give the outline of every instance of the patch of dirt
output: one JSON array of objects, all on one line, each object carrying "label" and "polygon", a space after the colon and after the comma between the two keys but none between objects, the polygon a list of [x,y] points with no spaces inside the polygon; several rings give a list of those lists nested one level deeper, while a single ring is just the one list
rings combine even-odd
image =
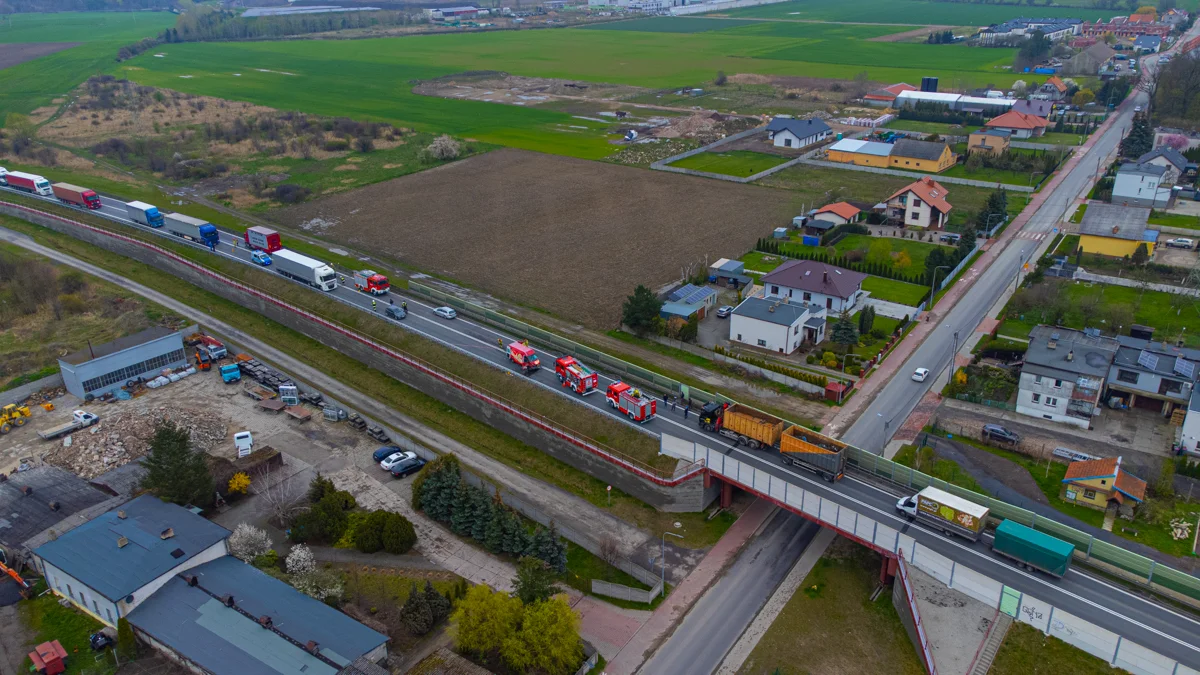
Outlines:
[{"label": "patch of dirt", "polygon": [[402,163],[398,163],[392,164],[393,163],[383,164],[383,169],[391,169],[400,168],[404,165]]},{"label": "patch of dirt", "polygon": [[10,67],[70,48],[80,44],[76,42],[53,42],[49,43],[16,43],[0,44],[0,70]]},{"label": "patch of dirt", "polygon": [[258,197],[243,189],[235,189],[228,192],[230,202],[235,209],[244,210],[262,203],[268,202],[269,200]]},{"label": "patch of dirt", "polygon": [[343,164],[334,168],[333,170],[342,172],[347,171],[356,171],[360,168],[354,164]]},{"label": "patch of dirt", "polygon": [[[681,277],[681,266],[742,253],[774,225],[787,223],[802,206],[786,191],[508,149],[504,149],[332,197],[284,209],[273,217],[285,224],[310,230],[320,223],[325,235],[354,246],[371,247],[421,268],[592,326],[610,328],[617,326],[621,303],[639,283],[656,287]],[[430,198],[444,193],[450,185],[457,191],[453,198]]]},{"label": "patch of dirt", "polygon": [[1049,504],[1049,501],[1027,469],[1009,460],[965,443],[955,443],[953,447],[982,469],[1008,487],[1018,492],[1025,497],[1041,504]]},{"label": "patch of dirt", "polygon": [[32,122],[36,124],[40,124],[48,120],[57,112],[58,108],[57,106],[44,106],[35,109],[29,113],[29,117]]},{"label": "patch of dirt", "polygon": [[923,38],[934,32],[939,32],[947,30],[952,30],[955,26],[929,25],[902,32],[870,38],[867,41],[882,42],[899,42],[908,41],[919,37]]},{"label": "patch of dirt", "polygon": [[418,84],[412,91],[417,94],[455,98],[462,98],[523,105],[530,105],[557,97],[613,101],[640,95],[651,91],[645,88],[635,86],[562,79],[518,76],[496,71],[478,71],[448,75]]}]

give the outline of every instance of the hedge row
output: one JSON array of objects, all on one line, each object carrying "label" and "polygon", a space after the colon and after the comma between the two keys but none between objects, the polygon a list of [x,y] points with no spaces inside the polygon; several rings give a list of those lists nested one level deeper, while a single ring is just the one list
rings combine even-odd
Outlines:
[{"label": "hedge row", "polygon": [[713,348],[715,352],[761,368],[787,376],[823,388],[828,384],[828,378],[822,375],[817,375],[772,362],[748,356],[731,350],[727,350],[718,345]]}]

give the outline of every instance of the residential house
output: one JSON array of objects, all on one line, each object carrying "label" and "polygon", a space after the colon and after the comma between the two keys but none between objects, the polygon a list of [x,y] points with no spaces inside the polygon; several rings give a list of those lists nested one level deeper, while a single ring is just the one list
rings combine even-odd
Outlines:
[{"label": "residential house", "polygon": [[952,207],[946,200],[947,190],[930,177],[925,177],[897,191],[886,200],[886,215],[889,221],[895,224],[907,227],[942,229],[946,223]]},{"label": "residential house", "polygon": [[1060,18],[1030,18],[1021,17],[1001,23],[992,25],[981,30],[977,36],[980,42],[984,44],[992,44],[999,40],[1007,39],[1015,37],[1029,38],[1036,32],[1041,32],[1048,39],[1056,41],[1080,34],[1083,22],[1081,19]]},{"label": "residential house", "polygon": [[791,354],[805,343],[818,344],[825,339],[827,309],[819,304],[802,302],[791,302],[788,297],[754,297],[746,297],[734,310],[730,317],[730,341],[736,342],[782,354]]},{"label": "residential house", "polygon": [[1119,396],[1131,407],[1155,411],[1166,417],[1172,416],[1177,409],[1186,409],[1193,393],[1200,356],[1200,351],[1127,336],[1117,336],[1121,346],[1114,359],[1108,378],[1108,397]]},{"label": "residential house", "polygon": [[957,158],[955,154],[945,142],[936,142],[922,141],[907,138],[896,141],[889,157],[889,164],[891,168],[909,169],[934,173],[939,173],[948,169],[956,164]]},{"label": "residential house", "polygon": [[224,556],[173,575],[130,614],[128,620],[136,634],[152,646],[193,672],[217,675],[334,675],[350,672],[368,672],[381,672],[373,667],[387,658],[387,637],[331,607],[231,556]]},{"label": "residential house", "polygon": [[1138,52],[1143,54],[1150,53],[1158,53],[1161,47],[1162,37],[1155,35],[1141,35],[1136,38],[1133,43],[1133,49]]},{"label": "residential house", "polygon": [[1062,72],[1067,75],[1094,76],[1116,55],[1116,51],[1103,42],[1092,37],[1093,43],[1084,47],[1081,52],[1067,60],[1063,65]]},{"label": "residential house", "polygon": [[1138,164],[1152,164],[1164,167],[1167,171],[1163,174],[1162,183],[1168,185],[1179,184],[1188,171],[1189,162],[1180,152],[1169,146],[1162,145],[1136,159]]},{"label": "residential house", "polygon": [[999,155],[1009,151],[1011,132],[1004,129],[991,129],[985,128],[970,133],[968,141],[968,153],[976,152],[993,155]]},{"label": "residential house", "polygon": [[1070,462],[1063,480],[1062,498],[1073,503],[1105,511],[1112,506],[1129,513],[1136,504],[1140,504],[1144,500],[1147,486],[1145,481],[1125,471],[1122,466],[1122,457]]},{"label": "residential house", "polygon": [[1106,378],[1120,345],[1116,339],[1101,336],[1098,331],[1083,331],[1043,325],[1033,327],[1029,335],[1029,343],[1020,377],[1016,408],[1017,413],[1090,429],[1093,417],[1099,413]]},{"label": "residential house", "polygon": [[1084,252],[1120,258],[1131,256],[1140,244],[1146,244],[1148,254],[1153,254],[1159,232],[1147,228],[1147,220],[1150,214],[1150,208],[1131,207],[1097,202],[1089,202],[1079,227],[1079,246]]},{"label": "residential house", "polygon": [[986,128],[1009,130],[1013,139],[1026,139],[1043,135],[1049,122],[1045,118],[1014,111],[1010,111],[985,123]]},{"label": "residential house", "polygon": [[775,147],[794,148],[802,148],[823,141],[830,137],[832,131],[828,124],[820,119],[799,119],[779,117],[775,117],[767,125],[768,138]]},{"label": "residential house", "polygon": [[734,287],[750,285],[752,279],[745,274],[743,261],[721,258],[711,265],[709,269],[709,283],[722,283]]},{"label": "residential house", "polygon": [[145,495],[104,513],[32,551],[34,566],[43,574],[50,589],[99,621],[114,627],[119,619],[125,617],[178,573],[226,555],[226,541],[229,531],[175,504],[166,503],[151,495]]},{"label": "residential house", "polygon": [[842,201],[826,205],[817,210],[815,216],[816,218],[832,222],[837,225],[857,222],[861,214],[861,209],[847,202]]},{"label": "residential house", "polygon": [[1044,84],[1038,87],[1033,97],[1053,101],[1062,101],[1067,97],[1068,87],[1058,76],[1050,76]]},{"label": "residential house", "polygon": [[1153,15],[1141,15],[1136,14],[1129,16],[1120,16],[1112,17],[1108,22],[1084,23],[1082,29],[1084,35],[1094,37],[1102,37],[1110,33],[1116,37],[1132,39],[1142,35],[1154,35],[1164,38],[1169,35],[1173,27],[1171,24],[1155,22]]},{"label": "residential house", "polygon": [[1166,179],[1168,172],[1167,167],[1157,164],[1141,164],[1129,162],[1121,165],[1117,171],[1112,192],[1111,203],[1129,206],[1146,206],[1156,208],[1163,208],[1168,206],[1172,200],[1172,182]]},{"label": "residential house", "polygon": [[699,319],[703,319],[707,313],[715,304],[718,295],[715,289],[705,286],[698,286],[691,284],[686,284],[669,294],[660,311],[660,315],[665,321],[674,318],[681,318],[686,321],[695,316]]},{"label": "residential house", "polygon": [[1169,10],[1160,17],[1160,22],[1173,25],[1186,22],[1190,14],[1184,10],[1174,8]]},{"label": "residential house", "polygon": [[846,138],[838,141],[828,147],[826,153],[829,161],[882,168],[889,167],[890,157],[894,149],[894,144],[880,142]]},{"label": "residential house", "polygon": [[1053,109],[1054,103],[1050,101],[1037,99],[1023,99],[1017,101],[1011,110],[1027,115],[1031,115],[1037,117],[1048,118]]},{"label": "residential house", "polygon": [[892,107],[897,96],[904,91],[916,91],[917,87],[904,83],[899,83],[865,94],[863,97],[864,102],[869,105],[879,107]]},{"label": "residential house", "polygon": [[854,310],[863,295],[862,284],[868,275],[811,260],[788,260],[771,272],[763,276],[760,282],[764,288],[764,295],[767,299],[782,298],[797,304],[815,304],[836,313]]}]

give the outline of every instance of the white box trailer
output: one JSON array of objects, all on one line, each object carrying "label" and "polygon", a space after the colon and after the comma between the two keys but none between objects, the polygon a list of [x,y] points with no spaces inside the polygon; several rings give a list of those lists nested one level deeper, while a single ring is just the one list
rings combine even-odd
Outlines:
[{"label": "white box trailer", "polygon": [[282,275],[295,279],[324,291],[334,291],[337,287],[337,276],[333,269],[327,264],[318,260],[302,255],[287,249],[280,249],[272,254],[274,268]]}]

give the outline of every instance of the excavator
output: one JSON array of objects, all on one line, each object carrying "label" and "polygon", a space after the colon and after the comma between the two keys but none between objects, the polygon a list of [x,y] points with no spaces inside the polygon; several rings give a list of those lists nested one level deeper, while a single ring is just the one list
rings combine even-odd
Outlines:
[{"label": "excavator", "polygon": [[26,406],[18,406],[14,404],[9,404],[0,409],[0,435],[6,434],[10,432],[13,426],[19,427],[24,425],[31,416],[30,409]]}]

